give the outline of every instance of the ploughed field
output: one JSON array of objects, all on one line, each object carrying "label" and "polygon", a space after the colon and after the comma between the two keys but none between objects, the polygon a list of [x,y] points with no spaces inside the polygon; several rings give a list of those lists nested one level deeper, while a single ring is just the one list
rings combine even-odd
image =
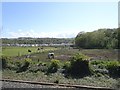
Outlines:
[{"label": "ploughed field", "polygon": [[[3,79],[7,79],[24,80],[29,81],[48,82],[52,83],[69,84],[85,85],[96,86],[107,87],[112,88],[116,88],[118,84],[119,79],[120,81],[119,77],[113,77],[108,74],[108,70],[106,70],[105,65],[106,63],[114,61],[115,64],[117,60],[118,62],[118,50],[116,49],[84,49],[78,50],[80,49],[74,49],[69,47],[3,47],[2,50],[2,55],[8,59],[7,61],[7,65],[4,70],[3,68],[2,77]],[[63,73],[64,67],[67,64],[65,63],[69,63],[73,58],[73,57],[76,53],[80,53],[88,57],[89,57],[89,61],[92,68],[93,70],[94,68],[94,72],[93,74],[82,77],[75,77],[77,76],[72,77]],[[50,72],[48,73],[47,71],[51,64],[51,62],[52,60],[56,60],[56,62],[55,63],[59,61],[59,64],[56,72]],[[18,71],[25,63],[25,61],[29,61],[30,62],[28,66],[25,70],[21,71],[18,72]],[[52,53],[50,52],[54,53],[54,59],[50,59],[48,57],[48,53]],[[31,50],[31,52],[27,51],[30,50]],[[39,48],[39,50],[37,49]]]}]

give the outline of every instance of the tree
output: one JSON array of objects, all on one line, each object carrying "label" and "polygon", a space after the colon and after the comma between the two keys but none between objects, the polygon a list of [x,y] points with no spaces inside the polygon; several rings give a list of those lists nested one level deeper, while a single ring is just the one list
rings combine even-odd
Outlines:
[{"label": "tree", "polygon": [[116,48],[120,47],[119,41],[120,35],[120,29],[119,28],[117,29],[98,29],[97,31],[82,33],[80,33],[76,36],[75,41],[76,46],[80,48],[102,48],[100,49],[105,48]]}]

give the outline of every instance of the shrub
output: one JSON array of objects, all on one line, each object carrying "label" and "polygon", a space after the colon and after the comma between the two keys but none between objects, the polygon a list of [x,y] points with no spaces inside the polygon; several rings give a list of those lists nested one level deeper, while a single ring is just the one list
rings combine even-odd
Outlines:
[{"label": "shrub", "polygon": [[2,69],[4,69],[8,67],[8,62],[11,58],[6,56],[2,56],[1,58],[2,64]]},{"label": "shrub", "polygon": [[73,76],[78,76],[82,77],[91,73],[91,70],[90,70],[88,57],[82,54],[78,53],[76,54],[75,54],[70,62],[70,65],[68,62],[65,66],[65,70],[66,68],[67,70],[66,69],[67,73],[71,74]]},{"label": "shrub", "polygon": [[23,60],[21,61],[22,60],[18,60],[16,61],[12,61],[13,63],[12,62],[10,66],[9,64],[9,69],[16,70],[17,70],[22,66],[24,61]]},{"label": "shrub", "polygon": [[109,62],[110,61],[98,60],[94,60],[96,61],[92,61],[91,64],[94,65],[104,65],[104,66],[108,64]]},{"label": "shrub", "polygon": [[90,62],[86,60],[82,60],[82,57],[81,59],[73,60],[71,63],[71,74],[73,75],[77,75],[78,77],[78,75],[82,76],[90,74],[89,63]]},{"label": "shrub", "polygon": [[78,53],[74,55],[72,59],[73,60],[89,60],[89,57],[81,53]]},{"label": "shrub", "polygon": [[46,72],[48,69],[47,65],[45,64],[47,63],[42,62],[38,62],[38,64],[36,63],[32,64],[30,67],[29,71],[32,72],[37,73],[39,71]]},{"label": "shrub", "polygon": [[5,69],[7,66],[7,60],[6,62],[7,58],[6,57],[2,57],[2,69]]},{"label": "shrub", "polygon": [[18,68],[17,73],[22,72],[27,70],[31,62],[31,59],[27,58],[28,59],[25,59],[22,66],[19,67],[21,68]]},{"label": "shrub", "polygon": [[120,62],[116,61],[113,61],[109,62],[109,64],[105,67],[108,69],[110,76],[115,77],[120,77]]},{"label": "shrub", "polygon": [[19,61],[18,61],[15,63],[17,67],[20,67],[22,63]]},{"label": "shrub", "polygon": [[57,72],[57,71],[60,66],[59,67],[60,61],[58,60],[53,60],[55,59],[51,60],[50,66],[48,68],[48,73],[53,73]]},{"label": "shrub", "polygon": [[104,74],[102,75],[108,74],[108,70],[106,69],[96,69],[94,70],[95,74],[99,73]]},{"label": "shrub", "polygon": [[69,73],[70,71],[70,67],[71,63],[68,61],[64,63],[63,69],[65,69],[64,72],[65,73]]},{"label": "shrub", "polygon": [[97,65],[101,63],[101,61],[97,60],[93,61],[91,61],[92,66],[93,65]]},{"label": "shrub", "polygon": [[98,73],[104,74],[108,74],[113,77],[120,77],[120,62],[118,61],[102,61],[104,60],[100,61],[99,60],[97,61],[93,61],[92,60],[91,65],[96,65],[97,67],[96,68],[98,69],[95,69],[95,73],[100,72]]}]

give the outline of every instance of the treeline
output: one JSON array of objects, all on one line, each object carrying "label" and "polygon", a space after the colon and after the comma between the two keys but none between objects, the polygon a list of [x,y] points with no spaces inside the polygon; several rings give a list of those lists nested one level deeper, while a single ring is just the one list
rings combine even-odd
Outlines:
[{"label": "treeline", "polygon": [[16,38],[12,39],[8,38],[10,39],[6,38],[2,38],[2,44],[52,44],[50,43],[55,44],[68,43],[73,43],[74,39],[72,38],[38,38],[24,37],[19,37],[21,38]]},{"label": "treeline", "polygon": [[103,49],[103,48],[107,49],[111,48],[116,49],[120,48],[120,42],[119,44],[120,38],[120,28],[116,28],[118,29],[98,29],[97,31],[89,32],[84,33],[86,32],[81,32],[77,35],[75,39],[75,43],[78,48],[86,48],[95,49],[93,48]]}]

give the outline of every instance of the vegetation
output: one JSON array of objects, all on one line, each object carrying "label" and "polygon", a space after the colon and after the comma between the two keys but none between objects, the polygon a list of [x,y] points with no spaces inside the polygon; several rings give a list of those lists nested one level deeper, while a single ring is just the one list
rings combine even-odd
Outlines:
[{"label": "vegetation", "polygon": [[69,74],[75,77],[75,76],[79,77],[83,77],[87,75],[90,75],[91,73],[89,66],[89,60],[87,60],[88,57],[82,54],[78,53],[74,55],[69,64],[68,62],[66,63],[65,63],[64,67],[66,70],[64,71],[67,71],[68,76]]},{"label": "vegetation", "polygon": [[[112,71],[116,71],[114,70],[108,68],[111,66],[111,63],[116,63],[115,65],[113,64],[113,66],[119,67],[118,61],[116,61],[117,51],[117,50],[95,49],[81,49],[80,51],[77,49],[71,49],[67,48],[59,49],[58,48],[54,51],[53,51],[55,54],[55,60],[48,59],[47,56],[48,52],[52,52],[48,50],[48,51],[40,53],[40,52],[32,54],[33,53],[29,54],[32,56],[28,58],[20,56],[15,58],[16,57],[3,56],[3,60],[5,57],[6,62],[5,65],[6,67],[3,72],[3,78],[8,78],[6,77],[12,78],[6,71],[12,70],[10,71],[14,73],[12,73],[10,74],[19,75],[15,78],[17,79],[25,79],[32,80],[29,75],[31,74],[35,74],[32,78],[35,80],[42,75],[43,79],[46,79],[42,81],[52,82],[56,82],[58,81],[59,83],[64,82],[61,78],[65,79],[67,84],[68,82],[69,84],[69,79],[71,82],[70,83],[80,84],[79,78],[82,77],[84,82],[86,82],[86,83],[83,84],[89,85],[87,83],[84,79],[88,80],[88,78],[86,79],[85,77],[93,78],[97,78],[93,80],[97,80],[100,76],[100,78],[104,77],[106,78],[105,81],[108,77],[111,81],[112,79],[110,78],[117,78],[115,79],[116,81],[118,77],[119,79],[118,73],[116,73],[113,75],[108,72]],[[81,75],[80,73],[83,68],[84,71],[82,72],[86,72],[88,70],[93,71],[92,74],[92,76],[88,74],[89,75]],[[84,64],[85,63],[84,60],[86,61],[87,59],[89,62],[90,63],[86,63],[84,67],[83,63]],[[99,57],[100,56],[102,57],[102,61],[97,58],[95,57]],[[52,74],[52,76],[56,75],[54,80],[54,78],[53,76],[52,78],[53,80],[49,79],[49,77],[50,79]],[[76,79],[76,75],[78,74],[77,79],[79,80],[72,81],[72,80]],[[47,74],[50,69],[54,71],[53,72],[49,72],[49,74]],[[88,69],[84,70],[84,68],[86,65]],[[91,83],[93,82],[94,84],[91,85],[95,85],[94,81],[90,81]],[[93,58],[93,61],[89,60],[91,58]],[[25,74],[29,76],[24,77]],[[10,50],[14,50],[10,52],[12,52],[15,50],[13,49]],[[27,59],[29,61],[26,63]],[[36,74],[39,75],[37,77]],[[101,79],[101,83],[103,79]],[[29,65],[27,64],[28,62],[29,64]],[[116,70],[118,70],[117,67]],[[13,77],[14,80],[15,77]],[[15,48],[17,49],[16,46]],[[45,49],[48,47],[44,48]],[[45,74],[45,78],[44,76]],[[110,80],[109,82],[111,82]],[[114,82],[116,82],[115,80]],[[106,83],[108,83],[107,81]],[[54,69],[55,68],[57,69]],[[81,69],[78,69],[79,68]],[[41,82],[41,79],[40,80]],[[46,80],[47,79],[49,80]]]},{"label": "vegetation", "polygon": [[105,48],[109,49],[112,48],[116,49],[120,48],[119,40],[120,36],[120,28],[116,29],[100,29],[96,31],[90,32],[85,32],[87,33],[82,32],[77,35],[75,39],[75,43],[77,47],[82,48],[88,48],[95,49],[93,48],[101,49]]},{"label": "vegetation", "polygon": [[57,71],[60,66],[59,67],[60,61],[58,60],[51,60],[50,67],[49,65],[47,73],[53,73],[57,72]]},{"label": "vegetation", "polygon": [[[120,30],[119,28],[117,29],[100,29],[97,31],[90,32],[84,33],[79,33],[75,39],[75,43],[76,45],[79,49],[75,48],[77,49],[68,46],[62,47],[10,47],[12,46],[8,47],[4,46],[2,49],[3,53],[1,58],[3,71],[3,78],[8,79],[30,80],[35,81],[48,82],[59,83],[76,84],[87,85],[98,86],[116,88],[120,88],[119,82],[120,76],[120,62],[118,57],[119,49],[120,43],[119,45],[120,34]],[[66,43],[71,42],[73,43],[72,39],[62,39],[48,38],[44,39],[40,38],[27,38],[9,39],[11,40],[3,38],[3,44],[39,44],[48,43],[46,44],[55,43],[62,43],[62,42]],[[49,59],[47,54],[51,52],[53,52],[55,56],[54,55],[54,59]],[[89,48],[87,49],[81,49],[83,48]]]},{"label": "vegetation", "polygon": [[2,69],[5,69],[7,67],[7,63],[8,57],[6,57],[2,56],[0,59],[1,61],[2,59]]},{"label": "vegetation", "polygon": [[[3,78],[15,79],[24,80],[42,81],[45,82],[62,83],[75,84],[88,85],[97,86],[112,87],[116,85],[115,89],[116,88],[120,87],[119,86],[118,80],[120,75],[119,76],[118,67],[120,66],[120,62],[116,61],[102,60],[94,60],[92,61],[85,59],[89,57],[80,53],[76,53],[78,54],[73,55],[70,61],[65,61],[63,62],[59,60],[53,59],[48,62],[33,60],[29,58],[27,58],[23,60],[16,60],[18,61],[9,58],[6,58],[7,63],[7,67],[4,69],[3,74]],[[91,71],[92,69],[92,73]],[[114,76],[113,74],[114,72]],[[66,76],[67,74],[67,78]],[[118,73],[115,73],[116,72]]]},{"label": "vegetation", "polygon": [[[4,46],[3,48],[2,46],[2,55],[7,56],[19,56],[19,57],[23,55],[27,55],[30,54],[28,55],[35,53],[45,52],[53,50],[53,51],[58,49],[59,48],[51,47],[44,47],[44,49],[40,49],[38,52],[38,48],[41,48],[39,47],[11,47],[13,46],[8,47]],[[31,50],[31,52],[28,52],[28,50]],[[11,52],[12,50],[12,54]],[[42,46],[42,48],[43,48],[43,47]]]},{"label": "vegetation", "polygon": [[55,44],[68,43],[73,43],[73,40],[75,39],[71,38],[72,39],[67,38],[69,39],[63,38],[58,39],[60,38],[37,38],[25,37],[21,37],[19,38],[14,39],[2,38],[2,43],[5,44],[52,44],[50,43]]},{"label": "vegetation", "polygon": [[19,64],[20,68],[19,66],[17,72],[16,70],[17,73],[22,72],[27,70],[30,64],[31,60],[32,59],[27,58],[26,60],[25,58],[23,65],[20,66]]},{"label": "vegetation", "polygon": [[103,74],[107,74],[111,77],[115,78],[120,77],[120,62],[118,61],[103,61],[105,60],[100,61],[102,60],[98,61],[100,60],[96,61],[97,60],[93,61],[92,60],[91,65],[95,65],[94,66],[95,73],[96,71]]}]

